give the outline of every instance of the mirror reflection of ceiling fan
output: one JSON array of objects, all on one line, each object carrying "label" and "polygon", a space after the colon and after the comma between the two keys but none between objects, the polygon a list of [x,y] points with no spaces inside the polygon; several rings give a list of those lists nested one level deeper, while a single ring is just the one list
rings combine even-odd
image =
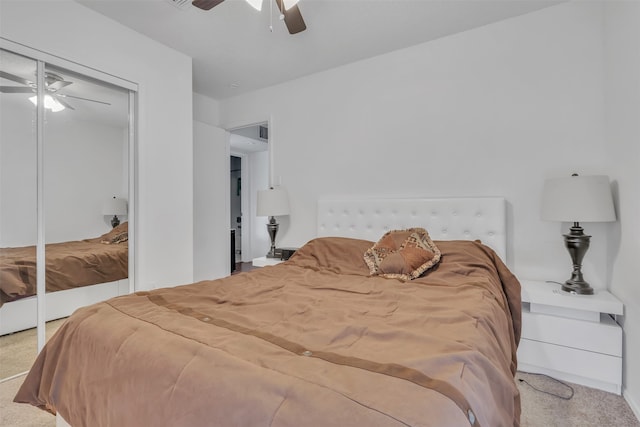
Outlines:
[{"label": "mirror reflection of ceiling fan", "polygon": [[[52,72],[46,71],[44,80],[45,90],[44,104],[46,109],[56,112],[66,109],[76,110],[73,106],[68,103],[66,99],[70,98],[98,103],[106,105],[112,105],[107,102],[60,93],[60,90],[74,83],[70,81],[65,81],[62,77]],[[11,81],[25,85],[25,87],[17,86],[0,86],[0,93],[37,93],[37,84],[21,77],[0,70],[0,77]],[[37,105],[37,94],[28,99],[35,105]]]},{"label": "mirror reflection of ceiling fan", "polygon": [[[275,0],[276,3],[281,14],[281,18],[285,23],[290,34],[295,34],[306,30],[306,24],[297,5],[298,0]],[[223,2],[225,0],[193,0],[191,4],[203,10],[209,10]],[[257,10],[260,11],[262,7],[263,0],[246,0],[249,4]]]}]

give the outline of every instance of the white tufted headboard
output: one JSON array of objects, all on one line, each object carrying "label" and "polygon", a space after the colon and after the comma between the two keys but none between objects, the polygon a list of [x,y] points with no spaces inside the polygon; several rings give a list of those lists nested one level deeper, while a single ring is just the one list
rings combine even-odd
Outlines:
[{"label": "white tufted headboard", "polygon": [[423,227],[428,231],[431,238],[435,240],[479,240],[492,248],[506,263],[506,203],[504,198],[496,197],[456,198],[436,198],[432,199],[418,198],[386,198],[382,199],[370,198],[323,198],[318,201],[317,237],[335,236],[356,238],[377,241],[386,231],[414,227]]}]

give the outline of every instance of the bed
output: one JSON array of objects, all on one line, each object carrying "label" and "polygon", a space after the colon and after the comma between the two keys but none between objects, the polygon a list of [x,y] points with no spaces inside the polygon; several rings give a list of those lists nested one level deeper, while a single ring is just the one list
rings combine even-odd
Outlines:
[{"label": "bed", "polygon": [[[47,244],[45,248],[47,307],[46,321],[68,316],[77,308],[128,292],[128,223],[125,222],[107,233],[94,238],[77,241]],[[36,323],[36,246],[29,247],[0,248],[0,335],[35,327]]]},{"label": "bed", "polygon": [[[122,296],[76,311],[42,350],[14,400],[53,412],[72,426],[344,426],[519,426],[520,400],[514,377],[517,368],[516,351],[520,333],[520,285],[498,254],[506,254],[505,200],[499,198],[358,200],[350,199],[321,200],[318,204],[318,234],[284,263],[216,280]],[[402,247],[430,253],[432,266],[412,280],[371,275],[371,250],[385,248],[386,237],[409,233]],[[445,233],[451,240],[424,239],[423,227],[435,236]],[[433,246],[405,245],[418,235]],[[483,236],[492,241],[497,251],[477,240]]]}]

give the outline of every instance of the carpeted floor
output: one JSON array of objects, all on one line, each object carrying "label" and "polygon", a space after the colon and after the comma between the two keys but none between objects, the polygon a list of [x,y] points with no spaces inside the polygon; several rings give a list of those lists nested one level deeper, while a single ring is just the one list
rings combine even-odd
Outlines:
[{"label": "carpeted floor", "polygon": [[[29,370],[37,354],[37,343],[36,328],[0,337],[0,379],[9,377]],[[63,323],[65,319],[60,319],[46,323],[46,339],[49,339],[58,328]]]},{"label": "carpeted floor", "polygon": [[44,411],[30,405],[13,403],[13,399],[24,379],[24,375],[20,377],[0,383],[0,426],[5,427],[55,427],[56,423],[54,416]]},{"label": "carpeted floor", "polygon": [[[522,410],[521,427],[640,427],[640,423],[623,397],[599,390],[573,384],[568,384],[575,390],[572,399],[566,400],[544,393],[548,392],[567,397],[571,394],[569,389],[548,377],[518,372],[516,378],[521,395],[521,402]],[[536,391],[533,387],[543,391]]]},{"label": "carpeted floor", "polygon": [[[572,384],[575,391],[573,398],[569,400],[565,400],[534,390],[529,384],[533,386],[542,390],[554,392],[565,396],[569,394],[567,389],[560,386],[551,379],[528,374],[518,373],[517,378],[525,380],[530,384],[518,382],[522,397],[522,412],[521,423],[522,427],[640,427],[640,423],[636,418],[624,399],[620,396]],[[0,384],[0,426],[23,426],[36,427],[55,426],[55,417],[43,411],[28,405],[12,403],[13,397],[25,378],[23,376]]]}]

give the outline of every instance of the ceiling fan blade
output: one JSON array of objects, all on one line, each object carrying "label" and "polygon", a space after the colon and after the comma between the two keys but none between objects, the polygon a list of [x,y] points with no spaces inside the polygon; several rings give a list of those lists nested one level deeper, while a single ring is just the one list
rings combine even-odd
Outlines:
[{"label": "ceiling fan blade", "polygon": [[0,86],[0,92],[5,93],[31,93],[35,92],[30,88],[28,87],[8,86]]},{"label": "ceiling fan blade", "polygon": [[203,10],[209,10],[223,2],[225,0],[193,0],[192,2],[193,6],[194,6]]},{"label": "ceiling fan blade", "polygon": [[276,0],[277,5],[279,9],[284,16],[284,20],[290,34],[295,34],[303,31],[307,29],[305,22],[297,5],[295,5],[288,9],[284,9],[283,0]]},{"label": "ceiling fan blade", "polygon": [[70,105],[70,104],[60,97],[59,96],[55,96],[56,100],[66,108],[71,110],[75,110],[75,108]]},{"label": "ceiling fan blade", "polygon": [[[76,99],[93,102],[102,104],[107,105],[111,105],[111,103],[106,102],[97,100],[80,97],[66,94],[56,94],[56,96],[61,102],[62,104],[61,98],[71,98]],[[63,104],[63,105],[67,106],[64,104]]]},{"label": "ceiling fan blade", "polygon": [[72,82],[61,80],[52,83],[47,86],[47,90],[52,91],[50,92],[55,92],[71,84],[72,84]]},{"label": "ceiling fan blade", "polygon": [[0,77],[19,83],[26,85],[32,86],[36,84],[35,83],[20,77],[0,70]]}]

